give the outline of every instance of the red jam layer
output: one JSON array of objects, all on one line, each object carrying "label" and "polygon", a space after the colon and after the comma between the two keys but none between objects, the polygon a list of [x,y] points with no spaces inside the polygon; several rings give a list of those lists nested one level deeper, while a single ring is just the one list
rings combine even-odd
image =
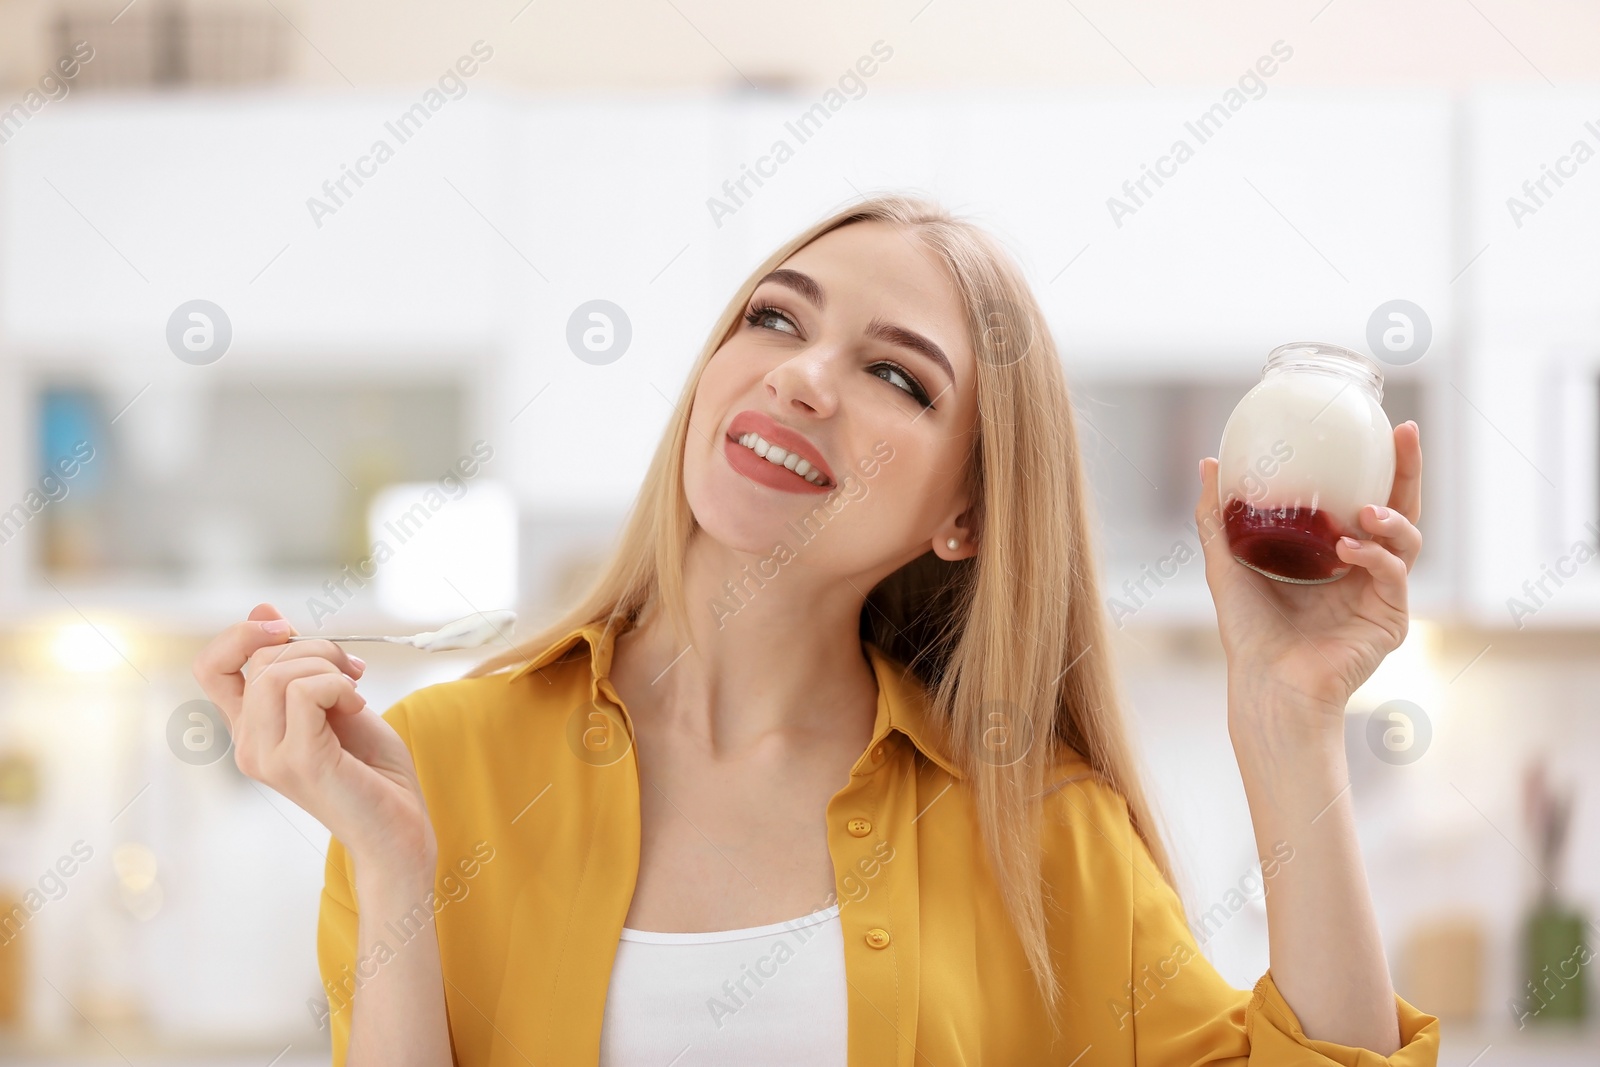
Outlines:
[{"label": "red jam layer", "polygon": [[1343,532],[1323,510],[1308,507],[1257,508],[1240,499],[1229,500],[1223,514],[1228,544],[1236,560],[1265,574],[1292,582],[1317,583],[1335,580],[1347,572],[1351,566],[1339,558],[1334,547]]}]

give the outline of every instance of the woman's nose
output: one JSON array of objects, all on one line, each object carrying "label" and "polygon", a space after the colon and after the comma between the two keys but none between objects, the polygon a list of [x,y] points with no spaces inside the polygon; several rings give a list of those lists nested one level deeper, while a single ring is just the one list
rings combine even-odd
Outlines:
[{"label": "woman's nose", "polygon": [[820,417],[831,415],[838,408],[839,376],[843,371],[843,356],[836,351],[828,352],[819,344],[782,362],[767,373],[766,384],[773,397],[783,406],[794,405]]}]

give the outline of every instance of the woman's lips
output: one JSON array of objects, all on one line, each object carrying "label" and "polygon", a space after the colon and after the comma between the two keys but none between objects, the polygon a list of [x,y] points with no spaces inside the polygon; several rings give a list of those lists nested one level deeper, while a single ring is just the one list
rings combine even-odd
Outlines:
[{"label": "woman's lips", "polygon": [[738,442],[737,438],[727,437],[724,441],[724,453],[733,469],[755,482],[778,490],[797,493],[825,494],[832,491],[832,485],[815,485],[787,468],[774,464]]},{"label": "woman's lips", "polygon": [[[750,409],[738,413],[731,421],[724,442],[724,452],[734,469],[761,484],[785,491],[803,493],[826,493],[832,491],[836,483],[831,470],[814,445],[801,434],[779,424],[764,413]],[[755,433],[772,445],[794,454],[807,461],[826,484],[816,485],[785,467],[772,463],[740,443],[740,438],[749,433]]]}]

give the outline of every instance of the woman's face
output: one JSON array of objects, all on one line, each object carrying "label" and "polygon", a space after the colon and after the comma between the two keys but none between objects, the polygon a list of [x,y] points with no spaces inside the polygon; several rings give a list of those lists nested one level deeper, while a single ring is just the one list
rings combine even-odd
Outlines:
[{"label": "woman's face", "polygon": [[[966,558],[974,549],[966,519],[965,467],[976,430],[975,357],[968,338],[960,296],[937,255],[908,231],[884,222],[866,220],[831,231],[799,250],[755,288],[743,320],[708,362],[694,396],[684,460],[685,494],[705,535],[734,551],[774,558],[764,576],[797,566],[813,573],[878,580],[931,549],[946,558]],[[758,454],[789,455],[783,467]],[[954,552],[945,545],[951,535],[962,542]]]}]

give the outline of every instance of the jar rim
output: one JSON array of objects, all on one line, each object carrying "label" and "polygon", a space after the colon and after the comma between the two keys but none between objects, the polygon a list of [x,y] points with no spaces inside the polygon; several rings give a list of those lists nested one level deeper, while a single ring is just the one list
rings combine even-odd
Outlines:
[{"label": "jar rim", "polygon": [[1371,389],[1381,404],[1384,380],[1381,367],[1372,359],[1356,351],[1332,343],[1313,341],[1295,341],[1280,345],[1271,350],[1263,367],[1263,375],[1273,371],[1294,368],[1334,372],[1347,376]]}]

